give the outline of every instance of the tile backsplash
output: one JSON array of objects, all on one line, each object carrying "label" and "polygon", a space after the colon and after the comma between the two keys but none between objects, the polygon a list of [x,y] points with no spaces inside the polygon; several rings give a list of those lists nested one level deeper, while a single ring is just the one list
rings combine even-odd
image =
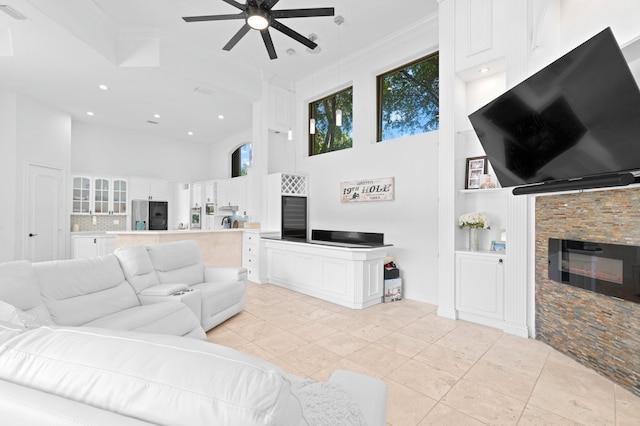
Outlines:
[{"label": "tile backsplash", "polygon": [[[98,232],[115,231],[122,231],[126,230],[126,216],[114,215],[107,215],[103,216],[99,215],[91,216],[93,215],[71,215],[70,224],[71,222],[71,230],[73,231],[74,224],[78,224],[78,232],[89,232],[94,231]],[[93,218],[96,217],[96,225],[93,224]],[[118,220],[118,224],[113,222]]]}]

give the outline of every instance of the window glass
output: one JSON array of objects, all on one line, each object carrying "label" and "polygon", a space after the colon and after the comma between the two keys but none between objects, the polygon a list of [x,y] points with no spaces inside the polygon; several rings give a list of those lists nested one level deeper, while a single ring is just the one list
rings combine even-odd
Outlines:
[{"label": "window glass", "polygon": [[378,141],[382,141],[437,130],[439,126],[439,58],[437,53],[384,74],[377,77],[378,99]]},{"label": "window glass", "polygon": [[[309,118],[315,120],[315,130],[309,123],[309,155],[315,155],[350,148],[352,147],[353,109],[353,88],[351,87],[309,104]],[[341,113],[341,121],[336,119],[336,113],[339,109]]]},{"label": "window glass", "polygon": [[245,144],[236,149],[232,154],[231,163],[232,177],[244,176],[247,175],[247,169],[251,166],[252,162],[252,146],[249,142],[249,144]]}]

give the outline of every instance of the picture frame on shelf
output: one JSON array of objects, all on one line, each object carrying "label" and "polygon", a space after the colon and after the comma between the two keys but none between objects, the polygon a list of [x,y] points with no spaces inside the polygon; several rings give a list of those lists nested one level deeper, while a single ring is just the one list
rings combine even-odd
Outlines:
[{"label": "picture frame on shelf", "polygon": [[506,251],[506,242],[504,241],[492,241],[490,248],[490,251],[496,252],[503,253]]},{"label": "picture frame on shelf", "polygon": [[479,189],[481,185],[484,181],[484,177],[487,173],[488,167],[488,161],[486,156],[479,156],[477,157],[470,157],[466,159],[465,188],[466,189]]}]

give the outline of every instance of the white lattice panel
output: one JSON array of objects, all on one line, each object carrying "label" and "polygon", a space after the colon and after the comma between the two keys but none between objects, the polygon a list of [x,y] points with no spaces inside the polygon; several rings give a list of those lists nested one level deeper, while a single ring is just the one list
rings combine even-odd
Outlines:
[{"label": "white lattice panel", "polygon": [[294,175],[286,174],[282,174],[281,179],[281,195],[292,195],[307,196],[307,180],[306,176]]}]

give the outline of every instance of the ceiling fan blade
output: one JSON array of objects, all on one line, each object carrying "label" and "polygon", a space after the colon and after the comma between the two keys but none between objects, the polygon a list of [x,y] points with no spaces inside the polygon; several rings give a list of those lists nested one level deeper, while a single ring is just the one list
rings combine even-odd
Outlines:
[{"label": "ceiling fan blade", "polygon": [[270,59],[272,60],[277,58],[276,52],[269,32],[268,29],[267,29],[260,31],[266,48],[268,52]]},{"label": "ceiling fan blade", "polygon": [[237,8],[241,10],[245,10],[245,5],[237,2],[233,0],[223,0],[224,2]]},{"label": "ceiling fan blade", "polygon": [[335,12],[335,9],[331,7],[327,8],[319,8],[297,9],[283,9],[271,11],[272,18],[288,18],[305,17],[328,16],[334,16]]},{"label": "ceiling fan blade", "polygon": [[223,48],[223,50],[230,51],[246,33],[250,30],[250,26],[246,23],[229,41]]},{"label": "ceiling fan blade", "polygon": [[211,21],[226,20],[241,19],[245,19],[245,15],[243,11],[242,13],[236,14],[214,15],[201,16],[185,17],[181,18],[186,22],[194,22]]},{"label": "ceiling fan blade", "polygon": [[269,10],[279,2],[279,0],[263,0],[261,7],[267,10]]},{"label": "ceiling fan blade", "polygon": [[271,27],[294,39],[299,42],[303,44],[311,49],[317,48],[317,44],[286,26],[273,19],[271,21]]}]

